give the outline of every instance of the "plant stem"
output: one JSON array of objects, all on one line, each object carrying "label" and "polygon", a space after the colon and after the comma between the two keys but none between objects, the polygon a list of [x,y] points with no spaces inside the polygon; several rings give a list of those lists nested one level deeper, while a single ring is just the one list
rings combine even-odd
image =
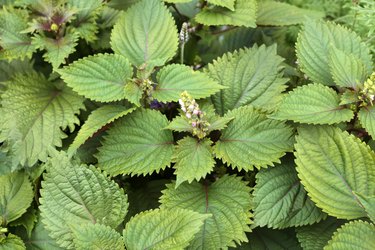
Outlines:
[{"label": "plant stem", "polygon": [[180,63],[183,64],[184,64],[184,51],[185,43],[183,42],[181,43],[180,54]]}]

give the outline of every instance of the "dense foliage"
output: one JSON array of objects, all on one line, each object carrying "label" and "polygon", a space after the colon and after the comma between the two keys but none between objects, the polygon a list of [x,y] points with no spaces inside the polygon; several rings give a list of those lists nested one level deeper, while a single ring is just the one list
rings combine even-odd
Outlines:
[{"label": "dense foliage", "polygon": [[375,2],[371,0],[286,0],[282,1],[240,0],[0,0],[0,151],[0,249],[200,249],[209,250],[234,248],[245,249],[375,249],[375,77],[374,68],[375,36]]}]

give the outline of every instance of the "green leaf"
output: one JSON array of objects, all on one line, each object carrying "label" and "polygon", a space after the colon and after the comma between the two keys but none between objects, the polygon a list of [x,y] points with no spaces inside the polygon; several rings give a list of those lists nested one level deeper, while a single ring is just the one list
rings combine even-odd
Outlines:
[{"label": "green leaf", "polygon": [[10,60],[20,58],[20,59],[27,58],[31,58],[32,54],[37,48],[31,43],[31,38],[26,34],[20,32],[28,28],[28,14],[26,10],[20,9],[7,8],[3,8],[0,12],[0,45],[3,49],[0,53],[0,57],[4,57]]},{"label": "green leaf", "polygon": [[295,227],[315,223],[326,217],[326,215],[318,208],[315,205],[310,199],[299,180],[294,165],[289,163],[290,164],[282,164],[272,168],[263,169],[256,174],[256,185],[254,189],[254,223],[261,227],[265,226],[275,228]]},{"label": "green leaf", "polygon": [[356,88],[356,85],[365,81],[368,75],[366,74],[368,73],[363,62],[358,57],[351,53],[349,54],[333,46],[329,47],[329,64],[332,77],[335,83],[339,86],[352,88]]},{"label": "green leaf", "polygon": [[124,86],[125,97],[128,101],[136,105],[137,106],[141,106],[140,101],[142,97],[143,93],[143,91],[140,86],[138,86],[135,82],[131,81],[130,81]]},{"label": "green leaf", "polygon": [[84,38],[87,42],[91,42],[96,40],[96,34],[98,31],[98,25],[96,22],[97,16],[100,10],[103,3],[101,0],[69,0],[68,3],[69,7],[76,11],[75,17],[72,23],[73,27],[72,32],[78,32],[80,37]]},{"label": "green leaf", "polygon": [[167,184],[167,189],[162,191],[163,195],[160,199],[161,204],[161,208],[171,208],[169,209],[182,208],[187,209],[206,214],[212,214],[212,216],[204,221],[204,224],[191,243],[188,249],[224,249],[230,246],[235,246],[235,243],[247,242],[247,238],[245,233],[250,231],[249,227],[251,215],[250,211],[251,207],[251,200],[250,187],[238,177],[225,175],[209,186],[207,182],[202,185],[196,182],[189,184],[187,182],[183,183],[176,189],[175,183]]},{"label": "green leaf", "polygon": [[152,249],[156,250],[171,249],[183,249],[188,246],[190,242],[202,227],[203,223],[210,215],[198,213],[190,210],[178,208],[171,209],[157,209],[139,213],[128,222],[124,231],[124,236],[125,246],[129,249]]},{"label": "green leaf", "polygon": [[174,159],[175,165],[174,164],[176,179],[176,188],[185,181],[189,181],[187,182],[190,183],[194,180],[198,181],[202,178],[205,178],[208,173],[212,172],[215,162],[213,156],[211,147],[212,141],[208,139],[198,140],[194,138],[188,136],[178,141],[174,155]]},{"label": "green leaf", "polygon": [[99,54],[87,57],[80,59],[58,71],[61,75],[61,76],[68,85],[70,87],[79,94],[96,101],[105,102],[117,101],[125,98],[124,87],[131,78],[133,74],[133,70],[128,60],[121,56],[113,54]]},{"label": "green leaf", "polygon": [[85,224],[81,225],[75,225],[72,227],[73,239],[74,244],[76,249],[84,250],[98,250],[107,249],[124,250],[124,245],[123,240],[120,234],[115,230],[108,226],[100,224]]},{"label": "green leaf", "polygon": [[171,3],[184,3],[192,1],[193,0],[164,0],[164,2]]},{"label": "green leaf", "polygon": [[157,81],[158,83],[153,93],[153,97],[159,101],[164,102],[172,101],[176,101],[180,98],[180,94],[186,90],[193,98],[198,99],[208,97],[224,88],[208,77],[205,73],[197,71],[193,71],[190,67],[183,65],[176,64],[172,64],[165,67],[160,70],[157,76]]},{"label": "green leaf", "polygon": [[235,11],[235,6],[234,8],[236,0],[207,0],[207,2],[215,5],[227,8],[232,11]]},{"label": "green leaf", "polygon": [[329,216],[327,219],[318,223],[309,226],[297,227],[296,229],[298,241],[299,241],[303,249],[310,250],[322,250],[327,243],[332,237],[333,234],[337,229],[343,223]]},{"label": "green leaf", "polygon": [[65,59],[72,53],[75,51],[75,47],[78,42],[78,36],[75,32],[71,34],[68,34],[58,39],[49,38],[41,35],[34,35],[32,43],[34,45],[39,49],[46,50],[43,56],[45,60],[52,64],[53,69],[57,69],[60,65],[65,63]]},{"label": "green leaf", "polygon": [[283,59],[276,54],[276,46],[267,47],[263,46],[259,47],[255,46],[248,49],[242,49],[233,53],[227,53],[212,63],[208,65],[208,70],[209,76],[227,88],[214,95],[212,99],[216,110],[220,115],[224,115],[227,111],[248,104],[265,109],[274,109],[276,105],[281,99],[281,94],[285,89],[286,78],[281,78],[280,72],[282,68],[281,65]]},{"label": "green leaf", "polygon": [[291,151],[293,147],[293,129],[282,122],[266,118],[266,115],[255,109],[250,106],[246,106],[234,110],[227,113],[226,117],[234,117],[233,121],[229,123],[227,128],[223,130],[220,139],[214,147],[215,155],[233,168],[237,167],[238,169],[253,170],[254,165],[257,169],[261,167],[274,166],[273,162],[280,163],[279,159],[288,151]]},{"label": "green leaf", "polygon": [[375,249],[375,228],[374,224],[371,224],[360,220],[358,221],[352,221],[347,223],[337,230],[334,234],[332,238],[328,243],[328,245],[324,247],[324,250],[343,250],[352,249],[371,250]]},{"label": "green leaf", "polygon": [[[12,77],[19,73],[25,74],[29,73],[34,70],[33,69],[33,62],[28,60],[13,60],[9,62],[7,61],[1,60],[0,63],[0,83],[3,82],[10,81]],[[0,90],[1,88],[1,83],[0,85]]]},{"label": "green leaf", "polygon": [[30,237],[33,229],[37,220],[37,210],[32,206],[30,206],[27,210],[22,216],[15,220],[10,223],[10,226],[23,226],[25,229],[27,233],[28,237]]},{"label": "green leaf", "polygon": [[257,227],[249,234],[248,233],[249,242],[243,244],[234,249],[241,250],[298,250],[302,250],[295,236],[294,230],[289,229],[285,230],[272,230],[267,228],[263,228]]},{"label": "green leaf", "polygon": [[166,128],[167,129],[168,129],[179,132],[188,132],[192,133],[193,129],[192,125],[190,124],[188,118],[187,120],[186,116],[178,116],[172,120]]},{"label": "green leaf", "polygon": [[6,123],[2,126],[3,132],[12,144],[14,152],[16,156],[15,161],[25,165],[31,166],[39,160],[46,161],[49,154],[54,151],[56,146],[61,148],[62,144],[61,140],[67,136],[61,131],[69,127],[72,132],[74,129],[74,124],[80,123],[75,115],[78,114],[80,109],[84,109],[83,98],[75,94],[71,89],[64,86],[59,82],[55,83],[50,82],[42,75],[34,73],[23,75],[18,75],[13,78],[12,82],[2,96],[1,104],[4,114],[3,118]]},{"label": "green leaf", "polygon": [[27,175],[23,172],[16,172],[4,176],[0,176],[0,220],[5,225],[21,217],[25,213],[27,209],[30,205],[33,199],[34,195],[32,187]]},{"label": "green leaf", "polygon": [[[360,60],[364,66],[364,71],[369,75],[372,71],[372,59],[368,48],[365,43],[361,42],[360,37],[348,29],[334,23],[328,22],[310,20],[305,22],[303,30],[300,33],[297,40],[296,49],[298,59],[301,69],[312,81],[326,85],[334,85],[334,81],[331,74],[331,69],[329,63],[329,53],[332,47],[334,47],[339,50],[348,55],[352,54],[352,55]],[[347,71],[352,71],[348,67]],[[344,64],[350,64],[348,62]]]},{"label": "green leaf", "polygon": [[211,8],[203,8],[201,12],[196,15],[195,20],[199,23],[206,25],[230,25],[250,27],[255,28],[256,24],[257,0],[235,0],[234,11],[229,9],[218,6]]},{"label": "green leaf", "polygon": [[296,122],[312,124],[329,124],[338,123],[351,120],[354,115],[353,111],[342,106],[340,106],[340,97],[334,90],[326,86],[319,84],[309,84],[301,87],[297,87],[286,95],[275,113],[269,116],[274,119],[285,120],[292,120]]},{"label": "green leaf", "polygon": [[127,189],[129,204],[129,211],[126,217],[125,222],[127,222],[130,218],[143,211],[158,208],[160,204],[158,200],[162,194],[161,192],[165,187],[166,183],[169,183],[169,180],[165,179],[156,179],[158,180],[145,181],[147,182],[141,181],[137,182],[132,185]]},{"label": "green leaf", "polygon": [[164,129],[168,123],[167,117],[155,110],[144,110],[140,109],[117,121],[108,131],[108,136],[106,136],[102,146],[99,150],[97,157],[100,167],[112,175],[124,174],[137,175],[144,175],[153,173],[154,171],[158,172],[170,165],[173,152],[173,141],[172,132]]},{"label": "green leaf", "polygon": [[117,227],[124,219],[128,208],[127,197],[117,184],[109,179],[102,173],[93,167],[87,167],[83,165],[72,164],[66,156],[59,154],[50,160],[48,167],[48,171],[44,176],[44,180],[42,184],[40,203],[40,209],[43,222],[50,235],[61,247],[69,249],[75,248],[73,242],[74,236],[71,226],[75,225],[92,224],[97,223],[107,225],[113,228]]},{"label": "green leaf", "polygon": [[8,153],[6,148],[5,150],[3,147],[0,147],[0,176],[9,174],[16,171],[20,169],[20,166],[12,164],[12,155],[9,154],[9,151]]},{"label": "green leaf", "polygon": [[27,249],[30,250],[58,250],[62,249],[57,244],[55,240],[54,240],[49,236],[40,219],[40,215],[38,221],[35,226],[30,237],[21,234],[25,243]]},{"label": "green leaf", "polygon": [[[20,238],[16,235],[9,233],[6,238],[0,241],[0,250],[26,250],[25,244],[24,243],[21,238]],[[0,238],[1,240],[1,235]]]},{"label": "green leaf", "polygon": [[143,64],[158,66],[164,65],[168,61],[174,56],[178,47],[178,32],[171,14],[160,0],[141,0],[129,8],[122,18],[120,18],[112,30],[111,41],[112,48],[115,52],[124,56],[135,66],[139,66]]},{"label": "green leaf", "polygon": [[367,216],[374,224],[375,222],[375,195],[369,196],[364,195],[357,193],[354,192],[354,193],[364,208],[367,214]]},{"label": "green leaf", "polygon": [[258,1],[258,10],[257,17],[256,21],[257,25],[272,26],[279,26],[294,25],[303,23],[306,19],[306,17],[313,19],[323,18],[325,14],[322,12],[311,10],[306,9],[302,9],[290,4],[274,1]]},{"label": "green leaf", "polygon": [[305,126],[298,129],[297,142],[295,146],[296,152],[295,152],[298,175],[301,181],[313,202],[325,212],[338,218],[349,219],[353,219],[366,216],[365,210],[353,192],[360,193],[364,195],[372,195],[375,191],[375,154],[368,146],[352,135],[342,131],[338,128],[327,126]]},{"label": "green leaf", "polygon": [[368,106],[370,107],[365,107],[361,108],[358,114],[358,117],[363,128],[367,129],[366,130],[373,139],[375,139],[375,106]]},{"label": "green leaf", "polygon": [[100,107],[92,112],[87,119],[79,131],[73,142],[69,148],[69,152],[73,152],[75,151],[100,129],[106,125],[134,111],[136,108],[128,108],[123,106],[117,105],[106,105],[101,107]]}]

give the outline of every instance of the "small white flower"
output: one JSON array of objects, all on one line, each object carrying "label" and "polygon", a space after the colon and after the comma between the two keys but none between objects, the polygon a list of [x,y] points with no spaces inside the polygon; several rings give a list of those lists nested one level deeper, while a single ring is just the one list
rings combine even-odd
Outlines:
[{"label": "small white flower", "polygon": [[196,108],[195,107],[192,103],[191,106],[190,104],[188,108],[191,112],[192,111]]},{"label": "small white flower", "polygon": [[194,109],[193,112],[194,115],[197,115],[201,112],[197,109]]},{"label": "small white flower", "polygon": [[191,114],[190,113],[186,113],[186,116],[189,120],[191,118]]},{"label": "small white flower", "polygon": [[182,111],[186,113],[187,110],[186,109],[183,105],[181,108]]},{"label": "small white flower", "polygon": [[197,122],[192,122],[192,127],[196,127],[197,126]]},{"label": "small white flower", "polygon": [[181,106],[184,106],[184,103],[182,99],[178,99],[180,100],[178,101]]},{"label": "small white flower", "polygon": [[374,100],[375,96],[375,95],[371,95],[369,96],[371,100]]}]

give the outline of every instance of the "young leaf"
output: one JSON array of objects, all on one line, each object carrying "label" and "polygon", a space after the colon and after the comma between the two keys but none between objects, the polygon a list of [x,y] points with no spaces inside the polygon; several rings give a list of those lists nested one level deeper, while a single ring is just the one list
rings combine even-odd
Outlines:
[{"label": "young leaf", "polygon": [[1,236],[0,239],[0,249],[3,250],[26,250],[25,244],[24,243],[21,238],[20,238],[16,235],[9,233],[3,240]]},{"label": "young leaf", "polygon": [[215,156],[235,168],[249,170],[253,170],[254,165],[257,168],[271,166],[276,162],[279,163],[279,159],[288,151],[291,151],[293,146],[293,132],[292,128],[279,121],[268,119],[266,115],[255,109],[250,106],[246,106],[234,110],[227,113],[226,117],[235,117],[222,132],[220,139],[214,147]]},{"label": "young leaf", "polygon": [[256,21],[257,25],[274,26],[278,26],[293,25],[303,23],[307,17],[314,19],[324,18],[324,13],[322,12],[311,10],[306,9],[302,9],[290,4],[274,1],[258,1],[258,10],[257,17]]},{"label": "young leaf", "polygon": [[75,18],[72,22],[72,25],[75,27],[71,30],[74,32],[78,32],[80,37],[84,38],[87,42],[91,42],[96,40],[96,34],[98,31],[98,25],[96,22],[97,16],[101,8],[103,1],[99,0],[69,0],[68,3],[69,7],[77,11]]},{"label": "young leaf", "polygon": [[127,197],[117,184],[93,167],[88,167],[71,163],[67,157],[63,155],[57,155],[48,163],[48,171],[44,176],[44,180],[42,184],[40,203],[40,209],[43,222],[50,235],[61,247],[69,249],[75,248],[73,242],[74,235],[70,226],[88,224],[100,224],[107,225],[113,228],[117,227],[124,219],[128,208]]},{"label": "young leaf", "polygon": [[77,150],[80,146],[96,132],[104,126],[114,121],[119,118],[124,116],[134,111],[136,108],[128,108],[123,106],[117,105],[106,105],[101,107],[100,107],[92,112],[87,119],[79,131],[74,141],[69,148],[69,152],[73,152]]},{"label": "young leaf", "polygon": [[28,27],[28,14],[26,10],[22,9],[3,8],[0,12],[0,46],[3,49],[0,53],[0,57],[4,57],[10,60],[19,58],[22,59],[26,57],[31,58],[32,54],[37,48],[31,43],[31,39],[26,33],[20,33]]},{"label": "young leaf", "polygon": [[366,79],[368,73],[363,62],[357,57],[351,53],[349,54],[333,46],[329,47],[329,61],[328,61],[330,68],[331,74],[335,83],[339,86],[346,87],[355,88],[358,83],[363,83]]},{"label": "young leaf", "polygon": [[177,116],[177,117],[173,119],[165,129],[168,129],[179,132],[188,132],[192,133],[193,129],[192,125],[190,124],[188,119],[186,117],[182,116]]},{"label": "young leaf", "polygon": [[99,150],[97,157],[100,167],[112,175],[124,174],[137,175],[144,175],[153,173],[154,171],[158,172],[170,165],[173,152],[173,141],[172,132],[164,129],[168,123],[167,118],[159,112],[154,110],[139,110],[119,120],[108,130],[108,136],[106,136],[102,146]]},{"label": "young leaf", "polygon": [[188,66],[176,64],[172,64],[165,67],[161,69],[157,76],[157,81],[158,83],[153,93],[153,97],[159,101],[164,102],[174,101],[178,101],[182,92],[187,91],[193,98],[198,99],[208,97],[223,88],[223,87],[210,78],[206,73],[194,71]]},{"label": "young leaf", "polygon": [[206,25],[230,25],[250,27],[255,28],[256,26],[255,20],[256,22],[257,0],[235,0],[234,11],[229,9],[218,6],[211,8],[205,8],[200,12],[196,15],[195,20],[199,23]]},{"label": "young leaf", "polygon": [[374,224],[370,224],[370,223],[358,220],[360,221],[352,221],[347,223],[337,230],[334,234],[332,238],[324,248],[324,250],[347,250],[349,245],[351,249],[371,250],[375,249],[375,228]]},{"label": "young leaf", "polygon": [[189,181],[187,182],[190,183],[194,180],[198,181],[212,171],[215,164],[212,153],[211,145],[212,141],[208,139],[198,140],[194,138],[188,136],[178,141],[174,155],[174,161],[176,164],[174,165],[176,178],[176,188],[185,181]]},{"label": "young leaf", "polygon": [[126,249],[153,249],[157,250],[170,249],[182,249],[186,248],[197,233],[201,228],[205,220],[211,216],[207,214],[200,214],[190,210],[178,208],[171,209],[157,209],[139,213],[128,222],[124,231],[124,238]]},{"label": "young leaf", "polygon": [[250,231],[249,227],[251,215],[250,211],[251,207],[251,200],[250,189],[245,182],[241,181],[240,177],[230,176],[223,176],[211,185],[194,182],[190,184],[184,182],[176,189],[175,183],[167,184],[167,189],[162,191],[163,195],[160,199],[161,204],[161,208],[168,208],[172,209],[179,208],[189,209],[198,212],[206,214],[212,214],[212,216],[205,220],[203,226],[190,244],[189,249],[224,249],[230,246],[235,246],[235,243],[247,242],[247,238],[245,233]]},{"label": "young leaf", "polygon": [[34,196],[32,187],[27,175],[23,172],[18,172],[5,175],[0,177],[0,217],[3,224],[5,225],[21,217],[25,213],[27,209],[30,205],[32,201]]},{"label": "young leaf", "polygon": [[124,94],[126,99],[137,106],[141,106],[140,101],[141,97],[142,99],[143,92],[142,88],[132,81],[130,81],[125,85],[124,90],[125,94]]},{"label": "young leaf", "polygon": [[272,168],[263,169],[256,174],[256,185],[254,189],[254,203],[255,207],[254,212],[254,223],[262,227],[265,226],[276,228],[295,227],[314,223],[318,222],[327,216],[311,201],[299,180],[293,164],[282,164]]},{"label": "young leaf", "polygon": [[131,78],[133,74],[133,70],[128,60],[120,55],[110,54],[97,54],[97,55],[86,57],[71,64],[58,71],[61,75],[61,76],[68,85],[70,87],[79,94],[96,101],[109,102],[124,99],[125,95],[124,87]]},{"label": "young leaf", "polygon": [[227,111],[241,106],[250,104],[257,107],[273,109],[281,98],[281,94],[285,89],[285,85],[286,79],[280,77],[281,64],[283,59],[276,54],[276,46],[268,47],[263,46],[259,47],[255,46],[254,47],[226,54],[222,57],[209,64],[208,69],[209,76],[215,80],[220,84],[227,87],[212,97],[213,103],[217,112],[223,116]]},{"label": "young leaf", "polygon": [[[326,85],[333,85],[334,83],[330,70],[329,59],[328,55],[332,46],[347,54],[352,54],[363,63],[365,72],[369,75],[372,71],[372,62],[369,50],[365,43],[361,42],[360,37],[356,34],[348,29],[333,23],[320,21],[308,20],[310,21],[305,22],[304,27],[297,40],[296,50],[298,59],[301,69],[312,81]],[[346,70],[351,71],[351,69],[347,69]]]},{"label": "young leaf", "polygon": [[373,139],[375,139],[375,106],[368,106],[370,107],[365,107],[361,108],[358,114],[358,117],[363,128],[367,129],[366,130]]},{"label": "young leaf", "polygon": [[62,146],[61,139],[67,136],[60,130],[69,127],[72,132],[74,129],[74,124],[80,123],[75,115],[79,113],[79,110],[84,108],[83,102],[83,98],[75,94],[70,88],[49,82],[44,76],[36,73],[32,73],[24,75],[18,75],[13,78],[12,82],[2,96],[1,104],[4,114],[3,118],[6,123],[2,127],[4,133],[8,136],[8,140],[12,143],[16,163],[32,166],[39,160],[46,161],[49,153],[55,150],[55,146]]},{"label": "young leaf", "polygon": [[215,5],[219,6],[224,7],[232,11],[235,11],[235,8],[234,8],[236,0],[207,0],[207,2],[212,4]]},{"label": "young leaf", "polygon": [[349,219],[353,219],[366,216],[365,211],[358,199],[353,192],[369,195],[374,194],[375,190],[375,154],[368,146],[352,135],[342,131],[338,128],[327,126],[305,126],[298,129],[297,142],[295,146],[296,152],[295,152],[298,175],[308,194],[317,206],[327,213],[338,218]]},{"label": "young leaf", "polygon": [[351,120],[354,114],[352,110],[340,106],[340,97],[334,90],[326,86],[319,84],[310,84],[295,88],[294,90],[286,95],[275,113],[269,116],[274,119],[285,120],[292,120],[296,122],[315,124],[332,124]]},{"label": "young leaf", "polygon": [[343,224],[342,222],[329,216],[327,219],[318,223],[309,226],[297,227],[296,229],[298,241],[299,241],[303,249],[314,250],[320,250],[324,248],[324,247],[332,237],[333,233]]},{"label": "young leaf", "polygon": [[41,35],[35,35],[33,38],[32,44],[36,46],[37,48],[42,50],[46,50],[43,56],[45,60],[51,63],[54,69],[57,69],[60,65],[65,63],[65,59],[72,53],[75,51],[75,47],[78,42],[78,36],[76,33],[72,33],[66,35],[63,37],[57,39],[51,38],[46,37]]},{"label": "young leaf", "polygon": [[120,234],[115,230],[108,226],[100,224],[84,224],[80,225],[72,225],[73,242],[75,246],[75,249],[85,249],[100,250],[105,249],[124,250],[124,243],[122,238]]},{"label": "young leaf", "polygon": [[157,66],[163,65],[174,56],[178,47],[178,32],[174,20],[164,4],[159,0],[142,0],[129,8],[123,16],[118,21],[112,30],[111,41],[112,48],[115,52],[124,56],[135,66],[140,66],[143,64]]}]

